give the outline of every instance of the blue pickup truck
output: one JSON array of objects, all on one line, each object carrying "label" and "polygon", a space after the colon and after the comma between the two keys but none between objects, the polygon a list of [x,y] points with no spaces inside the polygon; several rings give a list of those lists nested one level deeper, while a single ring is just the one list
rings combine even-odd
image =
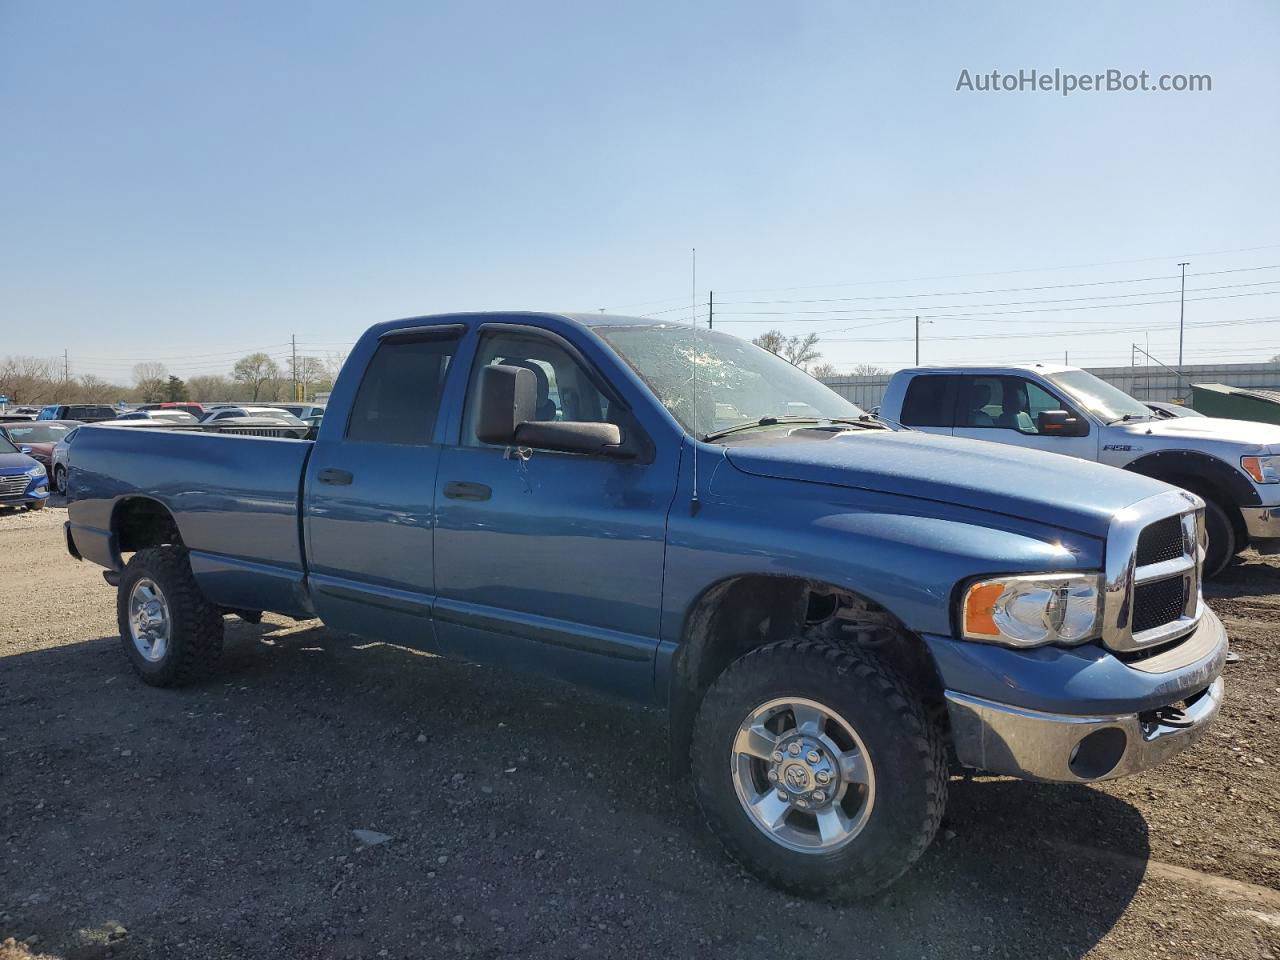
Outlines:
[{"label": "blue pickup truck", "polygon": [[1205,538],[1204,503],[1194,495],[1140,475],[1044,453],[897,429],[870,416],[783,360],[733,336],[640,318],[503,313],[423,317],[374,325],[358,342],[337,382],[315,440],[82,427],[71,460],[68,551],[108,568],[124,651],[143,681],[164,687],[198,680],[216,664],[226,615],[318,617],[335,630],[565,679],[669,709],[672,755],[688,773],[709,825],[731,854],[762,879],[817,897],[866,895],[891,883],[923,853],[939,825],[953,768],[1076,784],[1140,772],[1197,741],[1221,706],[1227,637],[1199,590]]}]

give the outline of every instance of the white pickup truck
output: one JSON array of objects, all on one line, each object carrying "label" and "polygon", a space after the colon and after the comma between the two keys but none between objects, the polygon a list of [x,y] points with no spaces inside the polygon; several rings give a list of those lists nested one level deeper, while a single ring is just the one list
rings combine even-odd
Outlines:
[{"label": "white pickup truck", "polygon": [[1206,577],[1219,573],[1235,554],[1251,545],[1263,552],[1280,552],[1280,426],[1246,421],[1200,417],[1158,418],[1142,403],[1083,369],[1053,364],[965,365],[909,368],[897,372],[890,381],[879,410],[880,416],[921,431],[1028,447],[1107,464],[1159,479],[1199,494],[1207,503],[1208,545],[1204,568]]}]

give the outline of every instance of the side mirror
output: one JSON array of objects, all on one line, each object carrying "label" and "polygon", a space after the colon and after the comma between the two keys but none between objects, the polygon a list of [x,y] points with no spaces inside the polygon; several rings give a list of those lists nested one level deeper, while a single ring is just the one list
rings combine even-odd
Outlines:
[{"label": "side mirror", "polygon": [[549,421],[528,421],[518,425],[515,431],[515,444],[522,446],[551,451],[592,455],[630,456],[629,452],[623,451],[621,429],[617,424],[601,422]]},{"label": "side mirror", "polygon": [[1088,423],[1081,418],[1066,410],[1041,411],[1037,418],[1037,428],[1040,435],[1057,436],[1084,436],[1088,434]]},{"label": "side mirror", "polygon": [[481,374],[476,436],[482,443],[505,445],[514,444],[517,427],[536,416],[537,382],[533,371],[522,367],[495,365],[484,368]]},{"label": "side mirror", "polygon": [[30,455],[32,452],[32,446],[24,445],[19,448],[21,454]]}]

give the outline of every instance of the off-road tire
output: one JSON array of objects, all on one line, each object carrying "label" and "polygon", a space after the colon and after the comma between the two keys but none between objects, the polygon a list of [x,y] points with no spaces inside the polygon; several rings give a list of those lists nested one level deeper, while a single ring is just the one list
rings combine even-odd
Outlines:
[{"label": "off-road tire", "polygon": [[[221,612],[206,600],[194,580],[186,549],[175,546],[143,548],[132,556],[121,576],[117,593],[117,617],[123,649],[135,671],[146,684],[161,687],[174,687],[192,683],[208,675],[220,657],[223,643],[224,623]],[[145,577],[153,581],[162,593],[171,619],[171,635],[165,655],[154,663],[143,657],[132,640],[129,621],[129,599],[135,583]]]},{"label": "off-road tire", "polygon": [[[948,774],[943,735],[918,694],[896,670],[868,650],[821,641],[795,639],[756,648],[730,665],[708,689],[696,718],[691,751],[693,787],[707,823],[731,857],[756,876],[773,885],[800,895],[842,900],[872,895],[896,881],[923,853],[937,832],[946,804]],[[875,772],[875,801],[865,826],[849,843],[831,852],[797,853],[775,842],[751,821],[736,794],[731,775],[732,745],[741,723],[762,703],[785,696],[812,699],[837,711],[861,736]]]}]

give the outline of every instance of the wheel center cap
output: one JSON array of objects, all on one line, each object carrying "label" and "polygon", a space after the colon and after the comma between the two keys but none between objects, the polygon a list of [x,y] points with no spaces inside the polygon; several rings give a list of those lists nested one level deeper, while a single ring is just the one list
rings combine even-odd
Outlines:
[{"label": "wheel center cap", "polygon": [[802,792],[811,789],[813,783],[813,779],[806,765],[801,762],[794,762],[786,765],[783,770],[783,780],[787,788],[795,792]]}]

